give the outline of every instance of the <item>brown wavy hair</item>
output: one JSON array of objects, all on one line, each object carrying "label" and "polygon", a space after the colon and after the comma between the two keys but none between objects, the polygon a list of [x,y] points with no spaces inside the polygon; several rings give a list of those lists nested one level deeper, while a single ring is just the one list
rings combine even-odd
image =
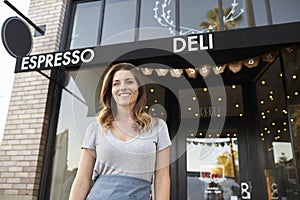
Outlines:
[{"label": "brown wavy hair", "polygon": [[151,119],[150,115],[146,111],[146,107],[145,109],[147,99],[146,98],[146,90],[144,85],[142,82],[141,75],[137,68],[133,65],[129,63],[119,63],[111,66],[108,70],[104,77],[101,90],[100,97],[101,109],[97,116],[97,121],[104,127],[103,133],[106,133],[108,129],[112,128],[112,122],[114,119],[114,114],[116,114],[116,103],[112,95],[112,84],[113,78],[116,72],[122,70],[127,70],[131,72],[136,80],[139,87],[138,90],[138,96],[135,104],[133,108],[133,115],[136,122],[140,131],[149,129],[150,125]]}]

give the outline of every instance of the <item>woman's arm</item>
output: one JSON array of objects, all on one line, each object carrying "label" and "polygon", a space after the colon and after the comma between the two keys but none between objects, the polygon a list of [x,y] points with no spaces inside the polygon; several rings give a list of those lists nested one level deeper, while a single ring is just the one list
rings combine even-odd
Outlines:
[{"label": "woman's arm", "polygon": [[157,200],[169,200],[170,198],[170,177],[169,173],[170,157],[170,147],[168,147],[164,149],[158,152],[157,151],[156,160],[156,168],[154,180],[154,199]]},{"label": "woman's arm", "polygon": [[92,175],[95,162],[95,155],[94,150],[82,149],[79,164],[78,170],[71,189],[70,196],[69,200],[85,200],[91,188],[92,180]]}]

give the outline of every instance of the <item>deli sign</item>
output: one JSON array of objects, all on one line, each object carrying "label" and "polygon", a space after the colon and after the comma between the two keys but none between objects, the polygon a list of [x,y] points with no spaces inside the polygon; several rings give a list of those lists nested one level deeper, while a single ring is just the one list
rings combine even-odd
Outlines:
[{"label": "deli sign", "polygon": [[27,56],[19,58],[17,60],[15,71],[15,72],[32,71],[50,69],[54,68],[67,67],[74,67],[79,66],[82,64],[86,64],[91,63],[95,56],[95,54],[94,50],[90,48],[85,48],[87,49],[81,49],[71,50],[63,52],[57,52],[37,55]]}]

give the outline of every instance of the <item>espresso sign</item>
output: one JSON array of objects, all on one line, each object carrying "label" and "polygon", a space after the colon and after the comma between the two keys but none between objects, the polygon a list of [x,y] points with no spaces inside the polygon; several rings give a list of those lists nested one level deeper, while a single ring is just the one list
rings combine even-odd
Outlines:
[{"label": "espresso sign", "polygon": [[27,56],[17,59],[16,68],[15,67],[15,72],[31,71],[38,70],[42,70],[63,67],[69,67],[80,66],[81,64],[85,64],[89,63],[94,59],[95,55],[95,53],[93,49],[88,48],[86,49],[79,49],[62,52],[57,52],[37,55]]}]

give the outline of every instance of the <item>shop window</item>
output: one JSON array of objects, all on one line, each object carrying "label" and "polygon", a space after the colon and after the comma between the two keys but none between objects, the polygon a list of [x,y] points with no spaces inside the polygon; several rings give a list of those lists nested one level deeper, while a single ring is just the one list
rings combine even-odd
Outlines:
[{"label": "shop window", "polygon": [[139,34],[139,40],[151,39],[155,38],[170,37],[175,35],[175,29],[176,31],[175,22],[176,22],[175,17],[175,0],[168,1],[146,0],[142,0],[141,3],[140,25]]},{"label": "shop window", "polygon": [[300,11],[299,13],[300,5],[300,1],[298,0],[287,0],[283,1],[279,0],[269,0],[270,2],[271,11],[273,24],[287,23],[294,22],[299,22],[300,20]]},{"label": "shop window", "polygon": [[295,171],[290,171],[291,176],[290,177],[295,180],[296,176],[299,180],[300,164],[300,49],[294,47],[292,48],[286,48],[283,52],[283,58],[285,67],[286,87],[287,94],[288,98],[288,113],[290,117],[290,122],[292,141],[293,139],[292,147],[296,161],[296,165],[298,174],[295,173]]},{"label": "shop window", "polygon": [[[259,140],[258,145],[265,149],[260,155],[265,176],[266,188],[268,199],[299,199],[299,183],[297,180],[297,171],[296,167],[299,163],[299,155],[296,153],[299,148],[296,144],[299,139],[297,135],[298,129],[294,130],[293,127],[294,120],[298,118],[295,113],[299,112],[293,107],[299,105],[299,100],[292,103],[291,99],[297,97],[297,92],[299,88],[299,81],[297,84],[297,76],[300,70],[297,70],[298,62],[294,56],[294,61],[289,60],[293,63],[290,67],[286,61],[286,65],[282,65],[279,56],[269,67],[259,79],[256,84],[258,101],[259,127],[260,129],[258,133]],[[282,73],[286,70],[285,77]],[[293,130],[290,129],[291,126]]]},{"label": "shop window", "polygon": [[105,8],[103,26],[103,30],[101,40],[101,45],[113,44],[125,42],[130,42],[134,41],[134,34],[136,14],[136,0],[105,0]]},{"label": "shop window", "polygon": [[253,12],[256,27],[257,26],[261,26],[268,25],[266,10],[266,8],[265,1],[257,0],[252,0],[253,8]]},{"label": "shop window", "polygon": [[98,38],[100,22],[101,9],[101,1],[91,1],[93,2],[89,2],[79,3],[75,4],[75,12],[72,31],[71,33],[70,44],[70,49],[72,49],[92,46],[96,46],[98,42]]},{"label": "shop window", "polygon": [[[243,28],[248,26],[247,21],[246,8],[245,1],[238,1],[234,0],[230,1],[222,1],[223,11],[223,17],[220,15],[222,15],[219,11],[219,1],[215,0],[211,1],[200,0],[180,0],[180,30],[181,34],[185,35],[202,32],[210,32],[226,30],[234,29],[239,28]],[[223,18],[223,25],[220,20],[220,19]]]},{"label": "shop window", "polygon": [[100,68],[89,68],[76,71],[71,71],[66,74],[66,86],[67,90],[63,90],[62,95],[58,123],[56,139],[56,144],[54,160],[50,200],[65,200],[69,198],[70,189],[76,174],[78,167],[79,160],[81,152],[81,146],[86,129],[90,123],[96,121],[96,116],[99,99],[99,83],[105,68],[98,67]]}]

